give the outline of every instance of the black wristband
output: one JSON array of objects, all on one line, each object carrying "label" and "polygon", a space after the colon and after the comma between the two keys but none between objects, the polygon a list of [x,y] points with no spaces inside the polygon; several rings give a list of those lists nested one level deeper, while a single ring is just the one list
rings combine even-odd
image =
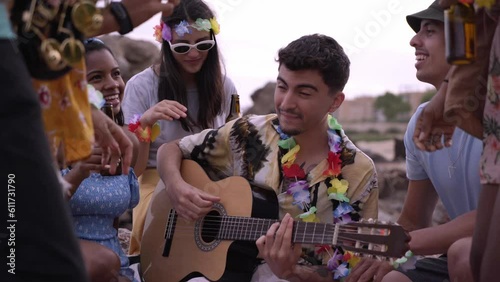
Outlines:
[{"label": "black wristband", "polygon": [[133,25],[129,15],[126,8],[123,4],[122,2],[112,2],[109,4],[109,8],[111,12],[114,16],[119,26],[119,33],[123,35],[128,33],[134,29]]}]

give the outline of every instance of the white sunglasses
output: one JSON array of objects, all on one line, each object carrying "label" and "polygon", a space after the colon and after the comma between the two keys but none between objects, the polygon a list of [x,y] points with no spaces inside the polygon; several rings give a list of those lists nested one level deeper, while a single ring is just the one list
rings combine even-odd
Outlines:
[{"label": "white sunglasses", "polygon": [[170,49],[174,52],[178,54],[185,54],[189,52],[192,48],[196,48],[199,51],[207,51],[214,47],[215,45],[215,40],[205,40],[199,42],[195,44],[181,43],[171,44],[168,40],[170,47]]}]

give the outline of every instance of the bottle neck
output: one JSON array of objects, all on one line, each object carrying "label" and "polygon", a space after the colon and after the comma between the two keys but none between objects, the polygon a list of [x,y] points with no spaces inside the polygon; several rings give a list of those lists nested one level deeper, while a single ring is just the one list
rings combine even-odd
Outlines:
[{"label": "bottle neck", "polygon": [[231,100],[230,111],[230,112],[226,120],[226,122],[236,118],[240,117],[240,112],[239,95],[237,94],[232,94]]},{"label": "bottle neck", "polygon": [[231,102],[231,112],[239,115],[240,113],[240,109],[239,96],[233,94]]},{"label": "bottle neck", "polygon": [[115,117],[113,109],[113,106],[111,105],[107,105],[107,104],[102,107],[102,111],[111,119],[114,121],[115,121]]}]

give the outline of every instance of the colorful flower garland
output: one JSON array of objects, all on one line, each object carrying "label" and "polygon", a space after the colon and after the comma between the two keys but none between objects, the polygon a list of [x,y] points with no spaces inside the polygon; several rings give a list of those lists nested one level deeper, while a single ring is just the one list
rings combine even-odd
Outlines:
[{"label": "colorful flower garland", "polygon": [[158,121],[152,126],[143,127],[140,123],[140,119],[142,115],[138,114],[134,114],[130,121],[129,120],[128,129],[129,131],[135,134],[139,141],[148,143],[150,142],[154,142],[159,135],[160,135],[161,131],[160,125]]},{"label": "colorful flower garland", "polygon": [[[347,180],[341,178],[341,173],[343,165],[342,158],[342,138],[339,133],[342,127],[333,116],[328,115],[328,142],[330,149],[327,157],[328,163],[328,167],[322,174],[330,179],[330,186],[327,190],[328,198],[339,202],[337,208],[333,211],[334,221],[336,223],[340,222],[347,223],[351,221],[350,213],[355,210],[349,203],[349,199],[346,195],[349,184]],[[283,133],[279,125],[277,129],[280,136],[279,147],[288,151],[281,159],[283,174],[285,177],[293,180],[288,186],[286,193],[292,195],[294,200],[292,203],[305,212],[298,216],[303,222],[320,222],[316,215],[317,208],[311,205],[310,186],[305,172],[302,167],[294,163],[301,146],[296,144],[295,140]],[[359,258],[350,252],[341,253],[337,248],[326,265],[332,273],[334,279],[339,279],[347,276],[352,268],[359,262]],[[316,253],[326,252],[330,253],[331,246],[320,246]]]},{"label": "colorful flower garland", "polygon": [[[215,17],[210,19],[204,19],[198,18],[193,24],[189,24],[186,20],[182,20],[180,23],[175,25],[174,30],[180,38],[187,34],[191,33],[190,27],[194,28],[200,31],[208,31],[212,30],[215,35],[219,34],[220,30],[220,26]],[[160,24],[154,27],[154,37],[159,43],[163,43],[163,40],[168,41],[172,41],[172,31],[170,27],[161,20]]]}]

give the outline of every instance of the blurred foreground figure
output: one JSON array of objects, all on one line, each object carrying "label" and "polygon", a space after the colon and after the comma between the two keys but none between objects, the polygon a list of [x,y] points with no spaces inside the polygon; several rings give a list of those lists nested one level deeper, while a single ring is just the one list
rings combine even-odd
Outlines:
[{"label": "blurred foreground figure", "polygon": [[[449,247],[457,240],[472,235],[475,221],[477,203],[481,187],[477,168],[482,148],[481,141],[461,130],[456,130],[452,137],[452,146],[446,150],[429,153],[418,149],[412,138],[419,114],[429,105],[427,103],[419,106],[409,123],[404,139],[406,151],[406,166],[409,183],[405,202],[398,222],[411,233],[410,249],[414,255],[442,255],[436,258],[425,258],[417,260],[413,257],[407,258],[408,262],[403,264],[395,271],[390,272],[392,267],[388,263],[364,259],[353,272],[347,281],[368,281],[372,278],[376,281],[423,281],[428,282],[449,280],[454,269],[448,268],[460,254],[446,256]],[[407,16],[407,22],[416,34],[410,41],[410,45],[415,49],[415,60],[416,76],[419,80],[430,84],[440,91],[446,88],[445,79],[450,67],[446,61],[445,50],[444,15],[443,10],[435,0],[426,10]],[[432,216],[439,198],[441,199],[451,220],[439,226],[432,226]]]},{"label": "blurred foreground figure", "polygon": [[[2,263],[2,267],[8,267],[1,272],[8,275],[8,281],[87,281],[87,277],[79,248],[72,230],[68,211],[61,192],[61,187],[55,172],[51,153],[55,148],[50,147],[44,129],[39,98],[48,98],[37,96],[32,86],[32,74],[27,69],[36,70],[34,66],[39,60],[27,57],[23,58],[19,49],[30,43],[36,37],[20,36],[16,37],[12,29],[20,26],[23,12],[33,4],[37,7],[49,7],[49,5],[63,6],[70,2],[26,0],[12,1],[0,0],[0,86],[2,93],[0,100],[0,119],[3,129],[0,139],[2,162],[0,170],[10,185],[8,194],[15,206],[9,215],[9,228],[0,232],[7,232],[7,237],[2,236],[2,253],[10,255],[9,264]],[[124,160],[124,169],[130,163],[132,147],[126,136],[118,133],[121,128],[112,126],[105,116],[94,111],[90,114],[79,116],[79,120],[94,118],[96,136],[99,143],[110,149],[111,157],[117,159],[121,154]],[[163,4],[159,1],[129,0],[117,5],[129,11],[128,24],[140,24],[158,12],[170,13],[175,4]],[[116,30],[125,30],[127,23],[123,20],[116,20],[109,8],[103,11],[103,25],[96,33],[104,33]],[[77,45],[81,38],[69,36],[71,44]],[[15,237],[14,243],[8,243],[4,238]],[[47,50],[51,51],[50,44],[46,44]],[[37,51],[31,54],[36,56],[41,54]],[[42,32],[36,38],[45,37]],[[75,148],[76,156],[80,148]],[[89,146],[83,145],[82,150]],[[139,6],[146,8],[138,10]],[[88,127],[93,123],[87,122]]]}]

